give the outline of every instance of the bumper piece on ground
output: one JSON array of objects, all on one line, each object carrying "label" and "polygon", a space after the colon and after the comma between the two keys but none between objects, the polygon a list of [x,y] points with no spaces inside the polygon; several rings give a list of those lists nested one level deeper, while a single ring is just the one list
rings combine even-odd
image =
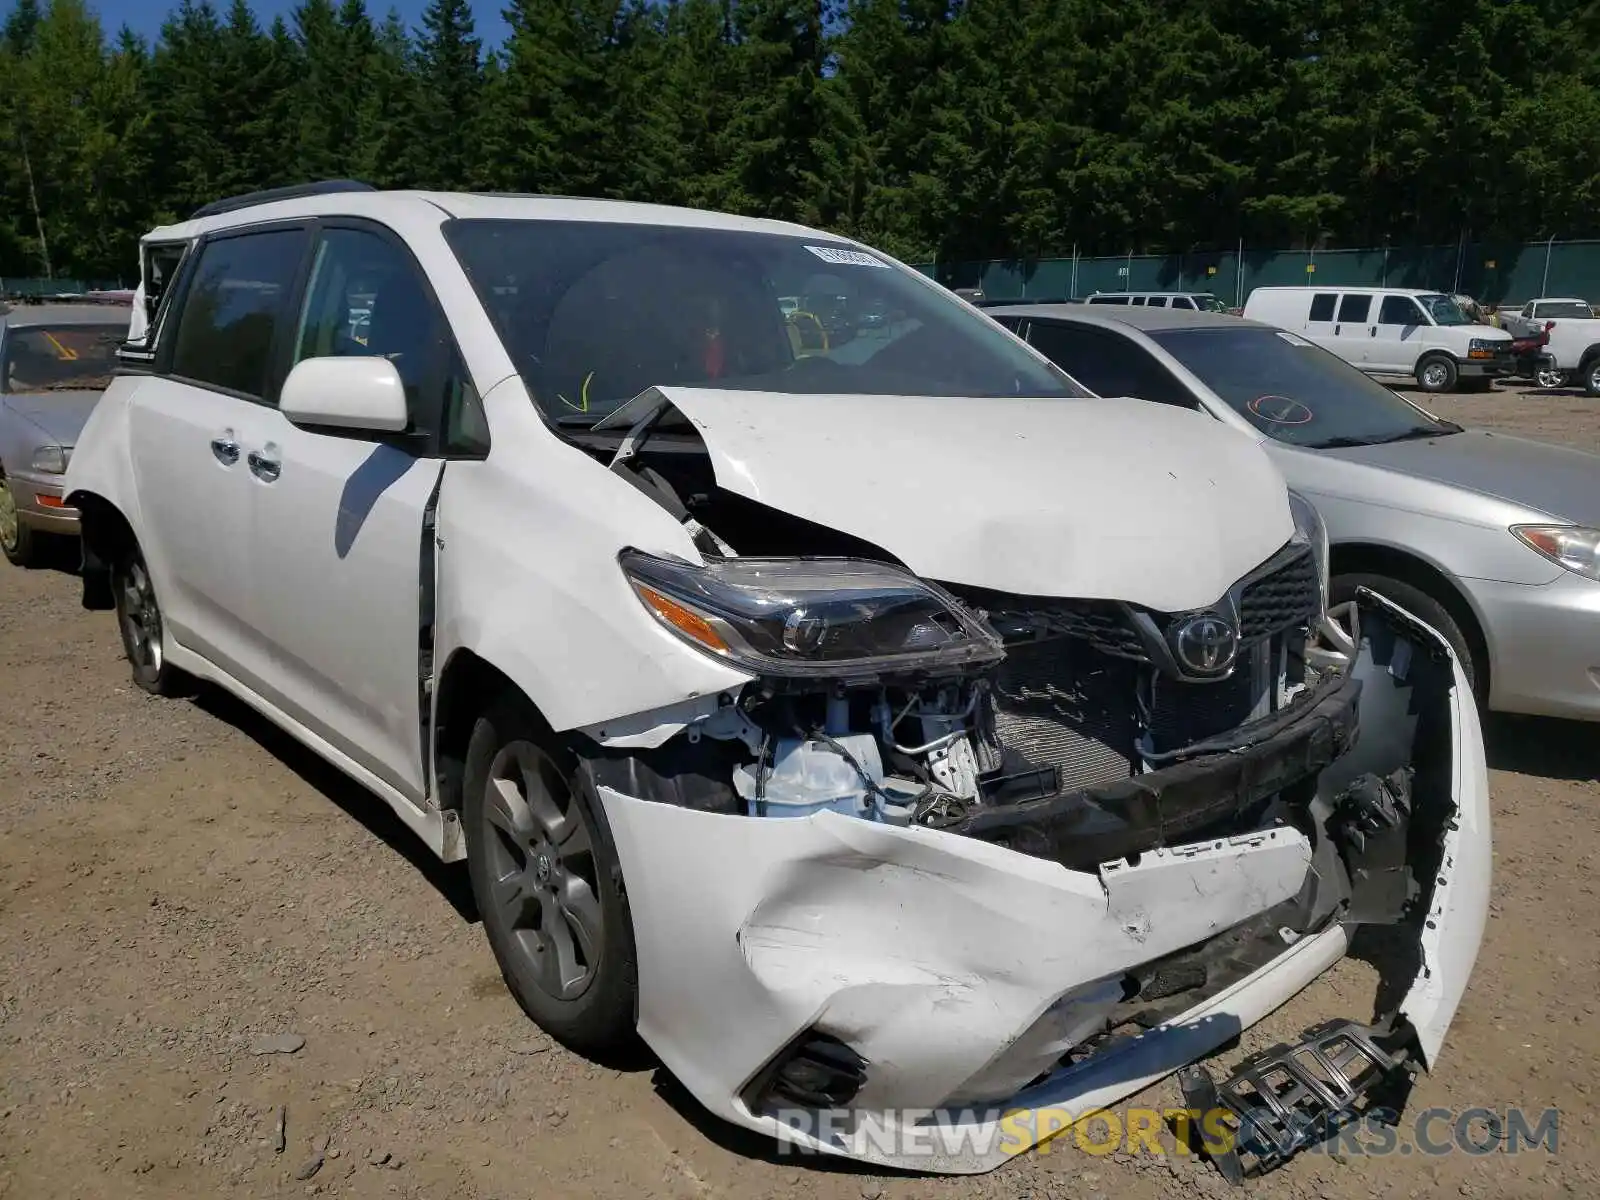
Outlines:
[{"label": "bumper piece on ground", "polygon": [[1209,1116],[1222,1111],[1225,1133],[1211,1141],[1215,1118],[1204,1123],[1208,1137],[1199,1148],[1216,1166],[1227,1181],[1237,1186],[1277,1168],[1298,1152],[1323,1142],[1359,1116],[1376,1095],[1391,1088],[1408,1089],[1417,1068],[1408,1045],[1410,1036],[1339,1019],[1311,1028],[1297,1044],[1278,1044],[1243,1061],[1230,1077],[1218,1085],[1203,1065],[1195,1064],[1178,1073],[1187,1110]]}]

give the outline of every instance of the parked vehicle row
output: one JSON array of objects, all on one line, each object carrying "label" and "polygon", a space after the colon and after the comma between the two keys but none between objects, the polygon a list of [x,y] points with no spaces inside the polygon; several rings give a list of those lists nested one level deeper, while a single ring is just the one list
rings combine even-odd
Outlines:
[{"label": "parked vehicle row", "polygon": [[[597,1053],[639,1036],[712,1114],[819,1152],[941,1172],[983,1172],[1054,1129],[1047,1114],[1105,1106],[1231,1040],[1336,963],[1358,927],[1388,926],[1412,947],[1386,966],[1380,1011],[1319,1028],[1270,1067],[1310,1096],[1302,1115],[1336,1121],[1382,1078],[1436,1063],[1483,937],[1491,869],[1487,776],[1472,682],[1445,629],[1368,589],[1330,613],[1329,529],[1261,443],[1200,406],[1097,396],[1025,339],[869,246],[790,224],[620,202],[375,191],[340,183],[227,200],[146,237],[139,336],[87,422],[68,465],[64,498],[82,514],[84,603],[113,611],[138,686],[169,696],[197,677],[229,690],[380,797],[445,861],[463,860],[506,984],[534,1020],[576,1049]],[[1284,1109],[1194,1068],[1182,1076],[1191,1099],[1277,1131]],[[869,336],[796,337],[792,299],[821,296],[830,322],[870,315]],[[1305,1075],[1310,1052],[1338,1060],[1350,1087],[1338,1096]],[[946,1133],[943,1158],[916,1155],[908,1124],[935,1120]],[[1129,320],[1226,322],[1146,305]],[[1236,334],[1290,337],[1233,321]]]}]

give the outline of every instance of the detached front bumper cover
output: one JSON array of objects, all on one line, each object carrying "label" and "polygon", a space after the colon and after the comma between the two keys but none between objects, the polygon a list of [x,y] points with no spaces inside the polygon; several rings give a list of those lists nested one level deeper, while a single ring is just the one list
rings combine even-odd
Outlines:
[{"label": "detached front bumper cover", "polygon": [[[983,1173],[1061,1129],[1060,1113],[1079,1120],[1206,1056],[1300,991],[1346,953],[1351,913],[1415,931],[1415,969],[1391,1027],[1421,1066],[1434,1062],[1475,960],[1487,913],[1489,870],[1488,792],[1480,729],[1469,690],[1443,638],[1379,598],[1362,593],[1350,675],[1360,681],[1359,731],[1352,748],[1321,772],[1311,806],[1320,834],[1277,822],[1248,833],[1151,848],[1083,869],[951,831],[884,825],[827,812],[781,821],[696,811],[599,788],[627,882],[639,955],[639,1033],[690,1092],[717,1116],[813,1151],[935,1173]],[[1126,982],[1135,974],[1204,954],[1250,928],[1262,955],[1191,1005],[1129,1035],[1104,1037],[1107,1027],[1126,1024]],[[1275,918],[1287,910],[1312,913],[1303,932],[1278,935]],[[1342,901],[1325,914],[1306,898],[1320,893]]]}]

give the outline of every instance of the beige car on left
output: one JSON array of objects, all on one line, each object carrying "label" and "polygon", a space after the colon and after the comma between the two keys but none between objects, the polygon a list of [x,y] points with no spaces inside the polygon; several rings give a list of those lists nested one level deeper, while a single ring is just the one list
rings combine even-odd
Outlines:
[{"label": "beige car on left", "polygon": [[20,306],[0,315],[0,549],[14,565],[30,565],[39,557],[41,534],[78,536],[78,512],[64,504],[62,481],[77,436],[111,378],[116,363],[115,350],[127,333],[130,312],[125,305],[59,305]]}]

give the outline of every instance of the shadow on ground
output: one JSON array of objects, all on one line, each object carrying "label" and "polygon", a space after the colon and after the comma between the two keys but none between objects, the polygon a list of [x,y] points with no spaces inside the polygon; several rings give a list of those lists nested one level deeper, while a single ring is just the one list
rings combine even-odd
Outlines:
[{"label": "shadow on ground", "polygon": [[1554,718],[1493,714],[1485,722],[1484,730],[1488,764],[1491,768],[1547,778],[1582,782],[1600,779],[1600,725]]},{"label": "shadow on ground", "polygon": [[239,729],[286,765],[293,772],[413,865],[465,922],[476,923],[479,919],[464,864],[444,864],[399,818],[386,803],[233,696],[215,687],[200,685],[192,699],[205,713]]}]

